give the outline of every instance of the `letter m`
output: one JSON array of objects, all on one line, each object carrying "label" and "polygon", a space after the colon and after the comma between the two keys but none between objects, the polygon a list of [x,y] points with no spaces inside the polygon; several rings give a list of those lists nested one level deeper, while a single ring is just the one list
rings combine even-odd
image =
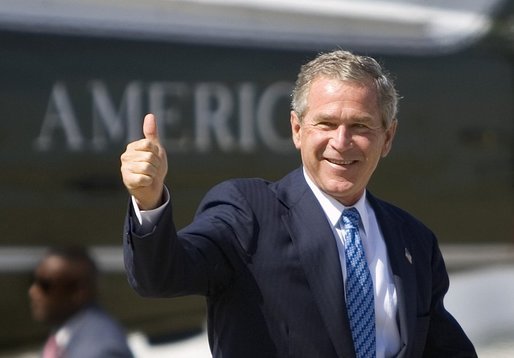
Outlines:
[{"label": "letter m", "polygon": [[[93,148],[100,150],[105,148],[109,142],[120,142],[124,139],[125,129],[124,123],[133,123],[133,117],[137,118],[141,112],[140,108],[141,104],[141,86],[139,82],[133,82],[128,85],[123,94],[119,108],[116,109],[105,85],[102,81],[97,80],[90,83],[90,88],[92,96],[93,135],[92,142]],[[130,127],[127,131],[131,132]]]}]

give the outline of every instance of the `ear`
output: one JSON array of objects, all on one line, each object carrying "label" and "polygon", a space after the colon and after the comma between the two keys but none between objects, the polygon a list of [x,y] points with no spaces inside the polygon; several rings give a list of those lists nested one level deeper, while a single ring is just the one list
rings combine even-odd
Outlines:
[{"label": "ear", "polygon": [[90,302],[94,299],[94,294],[91,288],[84,284],[80,284],[75,290],[69,299],[73,302],[74,306],[79,308]]},{"label": "ear", "polygon": [[290,118],[292,137],[296,149],[300,149],[301,147],[301,123],[295,111],[291,111]]},{"label": "ear", "polygon": [[395,136],[396,131],[398,122],[397,119],[394,119],[389,127],[386,131],[385,134],[386,138],[383,146],[381,155],[382,157],[386,157],[390,151],[392,147],[393,140]]}]

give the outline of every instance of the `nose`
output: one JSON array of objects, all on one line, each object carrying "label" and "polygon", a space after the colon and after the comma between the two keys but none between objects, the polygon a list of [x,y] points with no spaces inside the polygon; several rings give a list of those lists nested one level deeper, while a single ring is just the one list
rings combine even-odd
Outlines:
[{"label": "nose", "polygon": [[27,291],[28,295],[31,300],[33,300],[37,299],[43,295],[43,294],[40,287],[36,284],[38,283],[33,282],[29,287]]},{"label": "nose", "polygon": [[341,151],[351,147],[353,139],[352,138],[352,134],[350,129],[348,126],[341,124],[334,131],[332,139],[332,144],[337,150]]},{"label": "nose", "polygon": [[32,299],[33,298],[35,294],[36,286],[33,282],[29,287],[27,292],[29,297],[30,298]]}]

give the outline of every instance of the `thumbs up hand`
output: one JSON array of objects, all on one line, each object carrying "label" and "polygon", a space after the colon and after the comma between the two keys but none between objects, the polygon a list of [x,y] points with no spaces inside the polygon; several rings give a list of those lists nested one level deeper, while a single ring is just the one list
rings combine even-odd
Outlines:
[{"label": "thumbs up hand", "polygon": [[130,194],[134,196],[138,205],[141,210],[148,210],[153,209],[161,205],[164,186],[164,180],[168,170],[166,152],[159,139],[158,130],[155,116],[152,114],[147,114],[144,119],[143,128],[144,138],[128,144],[126,150],[121,156],[121,170],[123,182]]}]

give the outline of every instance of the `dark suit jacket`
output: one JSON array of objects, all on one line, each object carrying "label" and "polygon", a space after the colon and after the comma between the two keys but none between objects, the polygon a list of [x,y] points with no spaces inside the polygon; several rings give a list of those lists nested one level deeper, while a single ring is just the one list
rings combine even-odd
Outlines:
[{"label": "dark suit jacket", "polygon": [[[201,202],[194,222],[176,234],[170,204],[151,234],[140,237],[133,231],[133,213],[129,212],[125,225],[124,255],[129,282],[143,296],[169,296],[200,294],[207,297],[209,342],[214,356],[226,358],[273,357],[355,357],[346,309],[341,268],[333,233],[321,207],[305,181],[302,171],[298,169],[274,184],[258,179],[239,179],[227,181],[213,188]],[[476,357],[474,348],[458,324],[443,306],[443,297],[448,289],[449,281],[443,260],[433,233],[407,213],[368,194],[368,199],[374,210],[385,239],[398,294],[399,313],[398,317],[402,346],[398,357]]]},{"label": "dark suit jacket", "polygon": [[80,311],[72,317],[69,321],[65,323],[70,330],[71,335],[68,343],[61,356],[64,358],[104,358],[108,357],[117,358],[129,358],[133,357],[132,353],[129,349],[124,331],[115,320],[102,309],[96,305],[92,305]]}]

